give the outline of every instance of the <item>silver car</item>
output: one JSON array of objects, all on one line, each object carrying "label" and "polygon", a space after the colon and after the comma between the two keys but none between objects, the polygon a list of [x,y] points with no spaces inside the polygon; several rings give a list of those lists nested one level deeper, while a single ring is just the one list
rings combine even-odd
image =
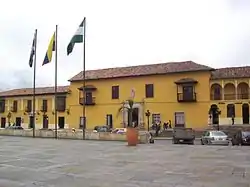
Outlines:
[{"label": "silver car", "polygon": [[228,137],[224,132],[220,131],[205,131],[202,137],[201,138],[201,144],[204,145],[229,145],[229,141],[230,142]]}]

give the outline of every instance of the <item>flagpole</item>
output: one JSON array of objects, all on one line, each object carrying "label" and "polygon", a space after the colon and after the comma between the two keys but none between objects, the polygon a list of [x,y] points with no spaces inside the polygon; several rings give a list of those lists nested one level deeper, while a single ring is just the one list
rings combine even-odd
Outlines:
[{"label": "flagpole", "polygon": [[86,84],[85,75],[86,70],[85,63],[85,47],[86,31],[86,17],[84,17],[83,34],[83,72],[82,70],[83,74],[82,78],[83,88],[83,99],[84,97],[83,106],[82,112],[83,118],[83,125],[82,123],[83,127],[82,127],[83,129],[83,140],[85,139],[85,135],[86,123],[86,106],[85,108],[86,103],[86,99],[85,88]]},{"label": "flagpole", "polygon": [[55,95],[54,100],[55,104],[54,102],[55,108],[54,106],[55,110],[54,114],[55,120],[54,118],[55,124],[55,137],[57,140],[57,41],[58,25],[56,25],[55,38]]},{"label": "flagpole", "polygon": [[36,91],[35,93],[36,87],[36,56],[37,40],[37,29],[35,29],[35,39],[34,54],[34,62],[33,67],[34,65],[33,70],[33,108],[32,113],[33,119],[32,124],[33,122],[33,138],[35,138],[35,124],[36,120],[35,109],[36,104],[35,106],[35,102],[36,96],[35,98]]}]

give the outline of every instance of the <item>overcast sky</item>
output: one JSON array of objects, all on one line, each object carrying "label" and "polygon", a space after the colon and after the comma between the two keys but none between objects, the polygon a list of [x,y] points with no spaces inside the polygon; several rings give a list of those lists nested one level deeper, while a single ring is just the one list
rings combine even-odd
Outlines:
[{"label": "overcast sky", "polygon": [[144,64],[149,64],[163,62],[192,60],[196,62],[214,67],[250,65],[250,0],[244,0],[118,0],[30,0],[8,0],[1,2],[0,11],[0,58],[1,62],[0,77],[0,89],[23,87],[32,87],[32,71],[28,64],[34,30],[38,28],[37,61],[37,86],[54,86],[54,57],[51,64],[41,67],[49,41],[55,29],[55,25],[58,24],[58,85],[70,84],[66,81],[82,70],[83,44],[78,44],[70,56],[66,56],[66,47],[85,15],[87,19],[86,50],[86,69],[93,69]]}]

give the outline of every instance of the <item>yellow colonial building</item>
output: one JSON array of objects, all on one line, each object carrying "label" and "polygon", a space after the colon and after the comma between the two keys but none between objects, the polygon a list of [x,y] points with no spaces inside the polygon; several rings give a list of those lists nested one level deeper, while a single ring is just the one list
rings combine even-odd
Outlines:
[{"label": "yellow colonial building", "polygon": [[[249,101],[250,67],[240,67],[216,69],[189,61],[179,62],[114,68],[86,71],[86,82],[84,87],[81,72],[70,79],[70,86],[58,87],[59,94],[57,107],[58,113],[58,127],[63,128],[82,128],[82,124],[86,121],[86,129],[92,129],[98,125],[108,125],[113,128],[126,126],[128,122],[128,116],[126,111],[118,113],[119,107],[127,105],[126,99],[133,98],[135,103],[132,119],[140,128],[147,128],[147,118],[145,114],[148,109],[151,114],[149,120],[150,125],[155,122],[161,121],[162,123],[171,120],[172,126],[181,126],[197,128],[205,128],[210,124],[229,125],[234,121],[235,124],[249,124]],[[1,128],[5,127],[9,122],[27,128],[31,127],[30,122],[32,119],[32,89],[16,89],[0,93],[0,108]],[[54,128],[54,116],[55,112],[54,99],[54,87],[36,88],[36,128]],[[87,119],[82,119],[84,111]]]},{"label": "yellow colonial building", "polygon": [[186,62],[166,63],[160,64],[115,68],[96,70],[91,70],[86,72],[86,78],[85,95],[83,92],[82,74],[81,72],[69,80],[71,93],[67,98],[67,102],[70,109],[71,114],[68,118],[70,124],[75,127],[79,127],[82,115],[84,100],[86,111],[86,129],[92,129],[97,125],[108,125],[112,127],[126,127],[128,120],[128,116],[126,111],[118,115],[118,109],[123,105],[127,105],[126,100],[132,96],[135,102],[133,117],[133,122],[137,123],[139,127],[147,128],[147,119],[144,113],[148,110],[151,112],[150,123],[159,121],[164,122],[171,120],[175,126],[181,126],[201,128],[208,125],[208,113],[210,105],[210,81],[212,68],[189,61]]},{"label": "yellow colonial building", "polygon": [[[24,128],[32,128],[33,124],[33,88],[26,88],[24,89],[17,89],[1,92],[0,93],[0,110],[1,128],[4,128],[10,125],[14,124],[18,126],[22,126]],[[41,88],[36,88],[35,112],[36,124],[36,128],[54,128],[54,121],[55,117],[54,116],[55,112],[54,91],[54,87],[45,87]],[[66,122],[67,115],[66,101],[67,96],[69,93],[69,86],[63,86],[58,88],[57,106],[58,112],[58,128],[64,128],[69,126]]]}]

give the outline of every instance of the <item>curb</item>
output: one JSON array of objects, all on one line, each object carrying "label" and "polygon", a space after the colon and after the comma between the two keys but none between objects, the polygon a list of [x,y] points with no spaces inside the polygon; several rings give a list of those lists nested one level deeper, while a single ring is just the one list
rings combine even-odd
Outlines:
[{"label": "curb", "polygon": [[[161,138],[157,137],[158,138],[154,137],[154,140],[172,140],[172,138],[170,137],[161,137],[163,138],[159,137]],[[195,140],[201,140],[201,138],[195,138]]]}]

